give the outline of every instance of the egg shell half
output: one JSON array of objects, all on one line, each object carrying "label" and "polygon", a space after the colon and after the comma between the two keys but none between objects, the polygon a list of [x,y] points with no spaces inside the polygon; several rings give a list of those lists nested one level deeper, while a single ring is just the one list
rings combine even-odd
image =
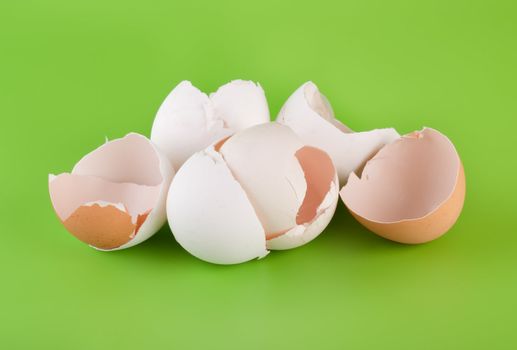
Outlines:
[{"label": "egg shell half", "polygon": [[385,238],[398,242],[410,244],[424,243],[438,238],[450,229],[459,217],[463,206],[465,195],[465,175],[459,156],[453,144],[446,136],[431,128],[424,129],[405,136],[381,149],[365,166],[360,178],[355,173],[351,174],[347,184],[343,187],[340,193],[342,200],[355,218],[368,229]]},{"label": "egg shell half", "polygon": [[149,238],[161,228],[166,220],[165,204],[169,185],[174,175],[174,171],[168,160],[145,136],[131,133],[122,138],[107,142],[81,159],[74,167],[71,173],[65,173],[57,175],[49,175],[49,192],[55,212],[69,232],[82,241],[99,250],[116,250],[131,247]]},{"label": "egg shell half", "polygon": [[221,155],[212,148],[199,152],[188,159],[180,169],[170,187],[167,205],[169,224],[176,239],[188,252],[201,259],[210,262],[220,264],[234,264],[262,257],[267,255],[265,233],[244,191],[240,185],[234,178]]},{"label": "egg shell half", "polygon": [[215,142],[229,136],[239,130],[261,123],[269,122],[269,111],[267,101],[263,90],[261,86],[250,81],[235,80],[222,86],[209,96],[195,87],[188,81],[183,81],[172,90],[163,102],[158,111],[152,126],[151,139],[166,155],[176,170],[193,154],[204,149]]},{"label": "egg shell half", "polygon": [[369,159],[383,146],[401,137],[394,128],[379,129],[361,132],[354,132],[335,118],[332,108],[326,97],[320,92],[315,84],[307,81],[290,96],[281,109],[278,116],[277,121],[290,127],[302,140],[305,144],[320,148],[329,154],[333,161],[338,173],[340,183],[345,184],[351,172],[361,169],[365,163]]}]

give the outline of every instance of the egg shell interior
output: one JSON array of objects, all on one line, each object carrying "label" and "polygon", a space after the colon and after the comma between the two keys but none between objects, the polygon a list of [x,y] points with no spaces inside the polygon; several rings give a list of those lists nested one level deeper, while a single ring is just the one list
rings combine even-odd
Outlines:
[{"label": "egg shell interior", "polygon": [[[106,143],[81,159],[75,166],[71,172],[49,177],[49,192],[56,213],[66,227],[74,236],[96,248],[107,250],[120,248],[135,238],[144,224],[156,225],[147,221],[157,204],[163,191],[162,187],[174,174],[167,160],[160,158],[153,146],[144,136],[129,133],[126,137]],[[151,221],[155,220],[155,215],[151,215]],[[161,175],[164,167],[166,176]]]},{"label": "egg shell interior", "polygon": [[353,174],[342,192],[347,204],[353,211],[370,220],[381,222],[393,222],[423,217],[437,208],[452,194],[456,184],[460,167],[460,161],[455,149],[447,138],[434,130],[427,128],[422,131],[408,135],[382,149],[379,153],[368,162],[360,178]]},{"label": "egg shell interior", "polygon": [[296,224],[301,225],[312,221],[318,214],[318,209],[323,203],[331,188],[333,180],[335,180],[336,171],[330,157],[324,152],[317,148],[309,146],[305,146],[296,151],[295,155],[299,162],[304,174],[307,185],[307,189],[304,198],[303,202],[298,211],[296,219]]},{"label": "egg shell interior", "polygon": [[462,209],[465,191],[465,184],[463,168],[455,147],[446,136],[433,129],[425,128],[421,131],[412,133],[386,146],[367,163],[360,177],[352,173],[348,182],[341,191],[341,197],[348,208],[360,221],[372,230],[390,239],[406,243],[421,243],[436,238],[447,231],[454,223]]}]

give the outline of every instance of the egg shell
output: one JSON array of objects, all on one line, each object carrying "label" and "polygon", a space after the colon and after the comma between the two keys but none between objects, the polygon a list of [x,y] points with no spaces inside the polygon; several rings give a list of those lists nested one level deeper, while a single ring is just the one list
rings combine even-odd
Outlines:
[{"label": "egg shell", "polygon": [[235,80],[222,86],[215,92],[209,96],[216,114],[224,121],[224,125],[229,129],[235,132],[249,127],[255,125],[264,123],[270,120],[269,110],[265,94],[260,84],[249,81],[239,80]]},{"label": "egg shell", "polygon": [[168,187],[174,175],[174,171],[169,162],[147,138],[139,134],[131,133],[122,138],[107,142],[81,159],[74,167],[71,173],[65,173],[58,175],[49,175],[49,192],[54,209],[67,230],[82,241],[99,250],[116,250],[131,247],[149,238],[162,227],[166,219],[165,205]]},{"label": "egg shell", "polygon": [[167,204],[167,209],[169,224],[174,235],[179,244],[194,256],[206,261],[219,264],[235,264],[262,257],[267,254],[265,234],[261,224],[243,189],[233,176],[222,156],[212,148],[199,152],[188,159],[180,169],[170,187]]},{"label": "egg shell", "polygon": [[[272,249],[289,249],[308,242],[317,236],[328,223],[334,211],[330,208],[338,201],[338,183],[336,171],[331,159],[323,150],[310,146],[305,146],[290,128],[278,123],[268,123],[249,128],[238,133],[226,140],[219,149],[229,168],[246,193],[263,227],[268,241],[281,237],[298,226],[296,238],[292,232],[281,240],[284,244],[267,244]],[[320,216],[325,211],[328,218],[324,225],[322,220],[317,221],[323,228],[319,231],[315,229],[316,225],[308,230],[308,226]],[[326,200],[329,195],[333,199],[330,202]]]},{"label": "egg shell", "polygon": [[327,227],[335,213],[338,199],[338,179],[336,173],[329,192],[317,210],[317,214],[315,218],[308,223],[298,225],[288,231],[284,234],[272,239],[267,240],[266,245],[269,250],[283,250],[292,249],[303,245],[313,240]]},{"label": "egg shell", "polygon": [[173,181],[169,191],[167,209],[169,223],[176,240],[188,251],[202,260],[222,264],[233,264],[265,256],[267,252],[266,245],[272,249],[290,249],[309,242],[321,233],[332,217],[338,198],[338,182],[336,170],[329,156],[323,151],[311,146],[305,146],[289,127],[276,123],[266,123],[243,130],[192,156],[181,168]]},{"label": "egg shell", "polygon": [[266,97],[261,86],[250,81],[236,80],[221,87],[209,96],[195,87],[188,81],[183,81],[172,90],[163,102],[158,111],[152,126],[151,139],[167,156],[175,169],[179,168],[191,155],[228,136],[239,130],[258,124],[268,122],[270,117]]},{"label": "egg shell", "polygon": [[287,127],[276,123],[272,123],[261,127],[249,128],[236,134],[225,142],[219,150],[236,179],[244,189],[253,205],[268,237],[285,232],[295,226],[298,211],[303,201],[307,188],[303,170],[298,160],[295,156],[296,151],[304,146],[300,139]]},{"label": "egg shell", "polygon": [[459,156],[453,144],[446,136],[431,128],[424,129],[405,136],[381,149],[365,166],[360,178],[356,174],[352,173],[347,184],[340,192],[341,198],[354,217],[363,225],[378,235],[394,241],[410,244],[424,243],[438,238],[451,228],[461,213],[465,196],[465,175]]},{"label": "egg shell", "polygon": [[350,173],[361,169],[367,160],[373,156],[383,146],[401,137],[394,128],[379,129],[361,132],[354,132],[335,118],[332,108],[326,97],[320,92],[315,84],[311,82],[307,82],[300,87],[290,96],[281,109],[278,116],[277,121],[290,127],[302,140],[305,144],[320,148],[329,154],[335,165],[341,184],[345,184]]}]

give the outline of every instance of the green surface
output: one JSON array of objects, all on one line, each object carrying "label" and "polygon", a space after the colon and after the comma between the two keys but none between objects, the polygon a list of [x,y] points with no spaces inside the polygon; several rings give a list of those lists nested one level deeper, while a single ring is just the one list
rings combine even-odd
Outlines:
[{"label": "green surface", "polygon": [[[0,347],[4,349],[187,349],[191,348],[406,349],[515,349],[517,345],[516,161],[517,93],[517,4],[513,1],[313,1],[199,2],[53,1],[3,1],[0,5],[0,84],[1,226]],[[421,246],[403,246],[378,238],[355,222],[340,203],[334,221],[316,241],[292,251],[271,253],[266,259],[227,268],[199,261],[178,247],[167,227],[145,243],[125,251],[105,253],[92,250],[67,233],[54,214],[47,193],[47,173],[69,171],[76,161],[104,141],[134,131],[149,134],[154,114],[167,93],[182,79],[188,79],[207,92],[236,77],[260,81],[266,92],[273,117],[285,99],[305,80],[314,80],[329,98],[340,118],[355,130],[394,126],[403,133],[429,125],[448,135],[458,148],[467,174],[467,197],[464,211],[454,228],[441,239]]]}]

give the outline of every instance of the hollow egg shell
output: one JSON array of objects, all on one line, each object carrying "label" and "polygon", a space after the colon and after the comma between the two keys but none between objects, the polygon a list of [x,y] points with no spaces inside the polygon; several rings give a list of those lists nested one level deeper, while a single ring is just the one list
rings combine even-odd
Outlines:
[{"label": "hollow egg shell", "polygon": [[208,95],[202,92],[188,81],[183,81],[174,88],[165,99],[159,109],[154,120],[151,132],[151,139],[166,155],[175,169],[179,169],[186,159],[196,152],[204,149],[213,143],[225,138],[242,129],[258,124],[269,122],[269,111],[265,94],[261,86],[250,81],[234,80],[222,86],[215,92]]},{"label": "hollow egg shell", "polygon": [[307,243],[320,234],[329,222],[334,212],[338,197],[338,181],[336,171],[330,158],[324,151],[304,144],[291,129],[278,123],[266,123],[243,130],[190,157],[178,172],[170,187],[167,203],[167,213],[171,229],[177,241],[190,253],[203,260],[220,264],[234,264],[265,256],[269,249],[290,249]]},{"label": "hollow egg shell", "polygon": [[64,173],[57,175],[49,175],[49,193],[55,212],[67,230],[80,240],[99,250],[116,250],[131,247],[149,238],[161,228],[166,220],[166,198],[169,185],[174,175],[174,170],[167,159],[145,136],[131,133],[122,138],[107,142],[81,159],[74,167],[71,173]]},{"label": "hollow egg shell", "polygon": [[221,155],[211,147],[206,150],[196,153],[185,162],[178,172],[170,188],[167,203],[167,210],[170,226],[176,240],[191,254],[205,261],[221,264],[234,264],[265,256],[268,252],[266,248],[266,239],[263,228],[253,208],[240,184],[236,181]]},{"label": "hollow egg shell", "polygon": [[367,160],[373,156],[381,147],[401,137],[394,128],[379,129],[361,132],[355,132],[335,118],[331,104],[314,83],[306,82],[293,93],[285,103],[278,114],[277,121],[290,127],[302,140],[305,144],[320,148],[329,154],[336,168],[340,182],[344,186],[350,173],[362,168]]},{"label": "hollow egg shell", "polygon": [[465,195],[465,179],[464,170],[458,154],[453,144],[446,136],[431,128],[426,128],[405,136],[381,149],[365,166],[360,177],[354,173],[350,174],[349,180],[340,193],[342,200],[355,218],[371,231],[385,238],[401,243],[414,244],[428,242],[441,236],[453,226],[462,211]]}]

